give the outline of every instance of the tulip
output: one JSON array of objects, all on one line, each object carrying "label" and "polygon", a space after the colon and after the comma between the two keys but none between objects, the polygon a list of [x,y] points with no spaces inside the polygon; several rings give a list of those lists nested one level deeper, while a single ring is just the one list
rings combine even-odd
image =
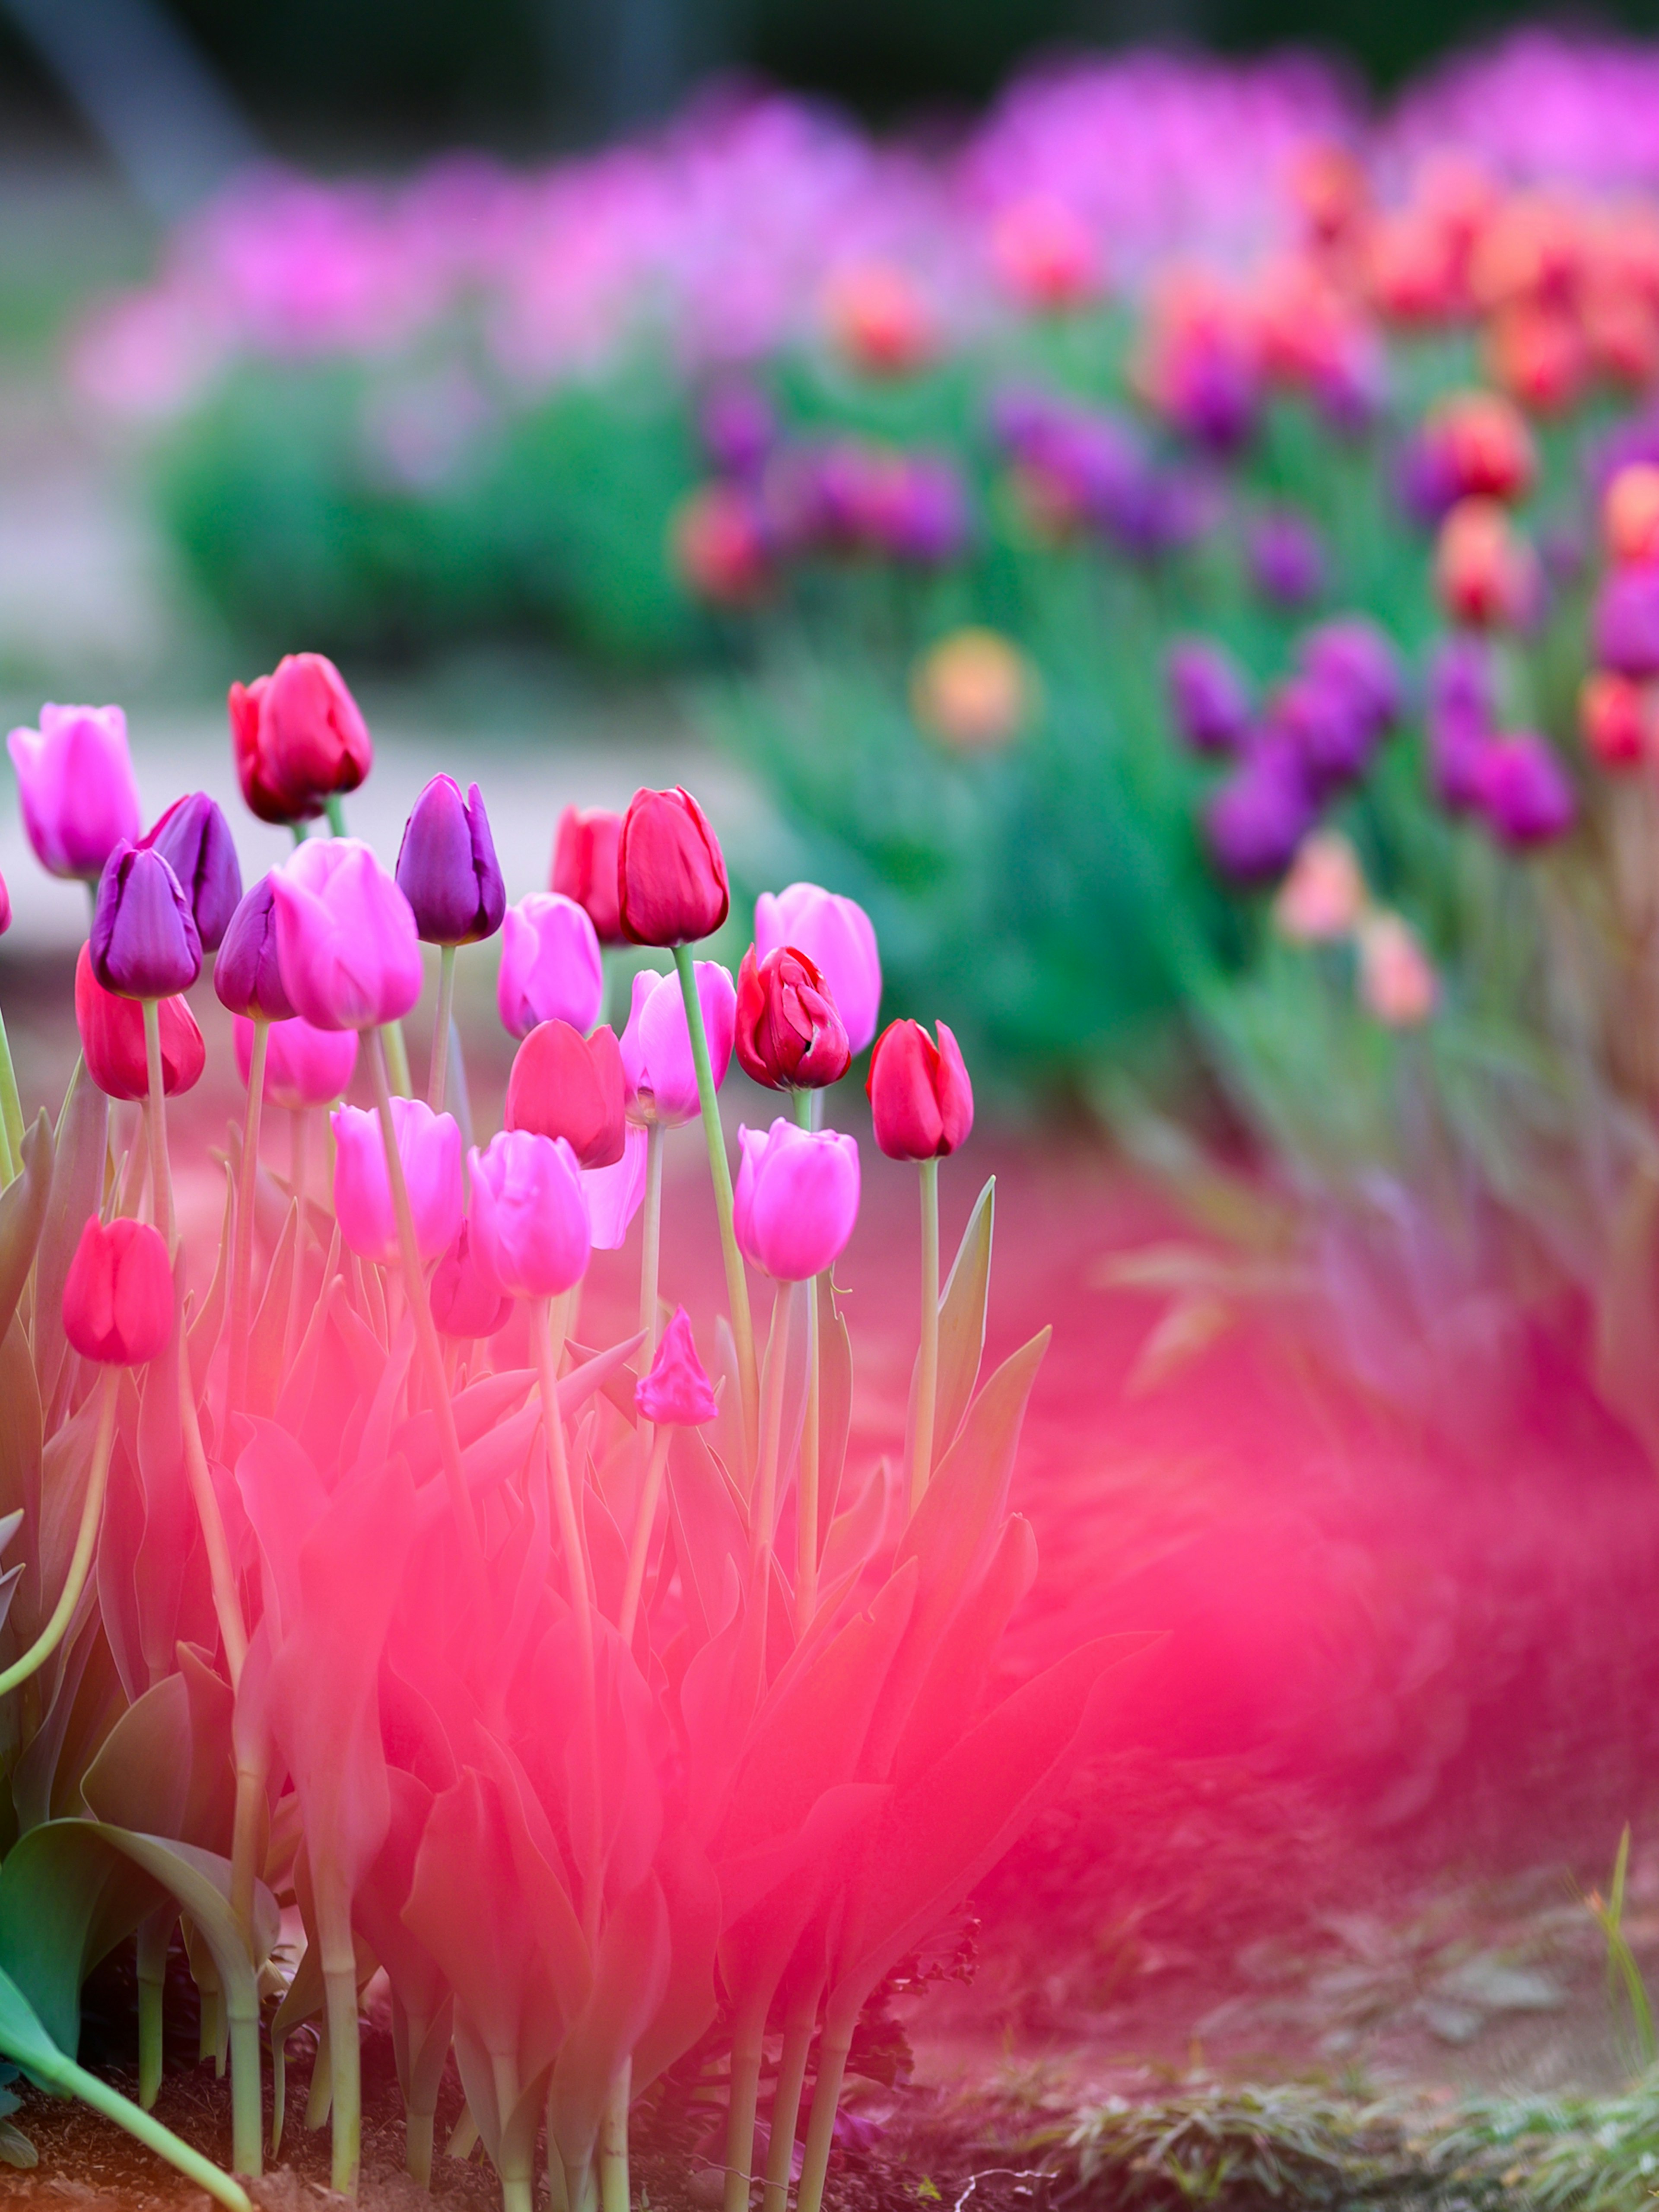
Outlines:
[{"label": "tulip", "polygon": [[1602,514],[1604,533],[1608,550],[1614,561],[1623,563],[1650,562],[1659,556],[1659,467],[1648,461],[1628,464],[1613,476],[1604,495]]},{"label": "tulip", "polygon": [[1595,604],[1593,617],[1594,655],[1599,665],[1637,680],[1659,675],[1659,564],[1643,563],[1619,569],[1604,580]]},{"label": "tulip", "polygon": [[17,774],[23,823],[31,846],[42,866],[54,875],[95,882],[118,845],[137,841],[142,825],[139,797],[127,744],[125,716],[120,707],[64,707],[48,703],[42,708],[40,730],[21,727],[11,730],[7,744]]},{"label": "tulip", "polygon": [[[465,1210],[460,1131],[453,1115],[434,1113],[423,1101],[393,1097],[391,1108],[398,1156],[408,1191],[419,1259],[428,1262],[444,1253],[455,1236]],[[358,1256],[385,1265],[399,1257],[398,1231],[380,1125],[376,1112],[341,1106],[330,1116],[337,1146],[334,1186],[335,1211],[343,1239]]]},{"label": "tulip", "polygon": [[1036,679],[1019,648],[995,630],[970,625],[953,632],[927,651],[916,663],[910,685],[911,708],[919,726],[951,748],[965,752],[993,750],[1010,742],[1030,719],[1036,700]]},{"label": "tulip", "polygon": [[1552,744],[1538,732],[1522,732],[1492,738],[1481,754],[1475,803],[1503,843],[1521,848],[1553,841],[1571,830],[1577,811],[1574,789]]},{"label": "tulip", "polygon": [[1316,598],[1322,588],[1326,568],[1324,550],[1316,531],[1305,518],[1288,509],[1280,509],[1259,518],[1246,534],[1246,563],[1251,582],[1261,596],[1279,607],[1297,608]]},{"label": "tulip", "polygon": [[791,945],[778,946],[760,959],[753,945],[744,954],[738,981],[735,1045],[739,1063],[752,1079],[771,1089],[817,1089],[836,1083],[846,1073],[852,1056],[847,1033],[822,974],[813,963]]},{"label": "tulip", "polygon": [[1325,830],[1311,832],[1298,848],[1291,866],[1273,901],[1273,921],[1281,935],[1292,943],[1307,944],[1339,941],[1351,934],[1364,913],[1367,902],[1366,887],[1357,854],[1350,841],[1340,831]]},{"label": "tulip", "polygon": [[1251,713],[1249,688],[1243,672],[1226,649],[1205,639],[1188,639],[1172,645],[1165,662],[1165,680],[1172,716],[1179,736],[1193,750],[1204,754],[1232,753],[1241,748],[1249,730]]},{"label": "tulip", "polygon": [[1003,282],[1024,304],[1040,310],[1059,310],[1077,306],[1099,290],[1103,275],[1100,253],[1093,234],[1067,201],[1042,192],[1013,201],[1000,211],[991,229],[991,257]]},{"label": "tulip", "polygon": [[774,575],[767,520],[756,489],[745,484],[717,480],[695,487],[677,505],[669,524],[669,553],[674,574],[692,595],[715,606],[749,607],[764,597]]},{"label": "tulip", "polygon": [[507,1130],[524,1130],[568,1141],[580,1167],[607,1168],[623,1158],[625,1125],[624,1083],[622,1058],[614,1032],[604,1026],[587,1039],[568,1023],[556,1020],[541,1023],[520,1046],[509,1078],[503,1119]]},{"label": "tulip", "polygon": [[[634,978],[630,1016],[620,1041],[627,1113],[631,1119],[647,1125],[678,1126],[699,1113],[699,1098],[681,986],[678,977],[641,969]],[[733,1048],[737,998],[730,973],[715,963],[695,963],[696,983],[708,1042],[712,1077],[716,1088],[724,1081]]]},{"label": "tulip", "polygon": [[939,340],[933,316],[915,278],[902,267],[880,260],[851,264],[836,271],[825,290],[825,318],[835,343],[855,368],[873,376],[904,375],[920,368],[935,350]]},{"label": "tulip", "polygon": [[395,879],[410,904],[421,939],[447,948],[492,936],[501,927],[506,906],[505,890],[478,785],[471,785],[465,800],[455,779],[441,774],[426,784],[406,823],[396,865]]},{"label": "tulip", "polygon": [[1540,578],[1533,549],[1516,532],[1504,507],[1492,500],[1468,497],[1452,507],[1443,522],[1436,549],[1435,577],[1441,605],[1451,620],[1476,628],[1516,626],[1528,621],[1537,604]]},{"label": "tulip", "polygon": [[829,988],[854,1054],[865,1049],[876,1034],[883,976],[876,934],[868,915],[855,901],[808,883],[794,883],[778,894],[762,893],[756,903],[755,942],[762,958],[781,945],[790,945],[816,965]]},{"label": "tulip", "polygon": [[572,805],[564,810],[557,828],[550,889],[574,901],[586,910],[602,945],[624,942],[619,917],[617,854],[622,823],[621,814],[605,809],[581,811]]},{"label": "tulip", "polygon": [[582,1169],[581,1181],[588,1211],[592,1246],[598,1250],[619,1250],[645,1195],[649,1140],[646,1129],[631,1122],[626,1125],[622,1156],[611,1165]]},{"label": "tulip", "polygon": [[305,653],[285,656],[272,674],[230,686],[228,706],[236,766],[245,799],[253,814],[270,823],[285,823],[313,818],[325,811],[330,799],[361,786],[373,764],[372,740],[358,708],[333,663],[320,653]]},{"label": "tulip", "polygon": [[228,822],[216,803],[204,793],[195,793],[175,801],[140,842],[141,848],[155,851],[168,862],[185,896],[204,952],[219,950],[242,896],[240,865]]},{"label": "tulip", "polygon": [[665,1330],[648,1373],[635,1383],[635,1400],[641,1415],[657,1426],[697,1427],[717,1417],[718,1405],[714,1389],[696,1353],[690,1322],[685,1309],[681,1305]]},{"label": "tulip", "polygon": [[587,1266],[592,1239],[587,1211],[575,1157],[566,1141],[523,1131],[501,1131],[484,1152],[471,1153],[472,1249],[480,1271],[509,1296],[537,1299],[559,1295],[580,1279]]},{"label": "tulip", "polygon": [[266,874],[243,896],[226,930],[213,969],[214,988],[221,1002],[231,1013],[276,1022],[293,1017],[295,1010],[283,985],[277,953],[273,878]]},{"label": "tulip", "polygon": [[1452,394],[1438,404],[1426,427],[1425,437],[1454,498],[1474,495],[1506,501],[1522,498],[1531,487],[1538,467],[1534,444],[1524,418],[1511,401],[1498,394],[1476,391]]},{"label": "tulip", "polygon": [[505,911],[497,994],[500,1018],[509,1033],[521,1039],[540,1023],[558,1019],[585,1033],[593,1027],[603,1006],[605,985],[597,927],[581,904],[567,894],[532,893]]},{"label": "tulip", "polygon": [[[339,1098],[353,1078],[360,1041],[356,1031],[320,1030],[299,1017],[270,1021],[262,1096],[264,1103],[295,1111],[325,1104]],[[234,1046],[240,1079],[246,1086],[251,1077],[254,1022],[238,1014],[233,1020]]]},{"label": "tulip", "polygon": [[189,902],[172,868],[158,853],[126,844],[112,854],[99,883],[89,942],[94,975],[106,989],[130,998],[153,1000],[178,994],[193,984],[201,970],[202,946]]},{"label": "tulip", "polygon": [[1642,686],[1613,671],[1594,671],[1584,678],[1579,695],[1579,725],[1588,750],[1603,768],[1615,771],[1637,765],[1646,752],[1648,714]]},{"label": "tulip", "polygon": [[438,1331],[453,1339],[468,1340],[491,1337],[505,1326],[512,1312],[512,1301],[480,1272],[472,1247],[471,1224],[465,1218],[434,1274],[430,1288],[433,1318]]},{"label": "tulip", "polygon": [[1316,804],[1304,757],[1295,738],[1284,731],[1253,743],[1239,767],[1210,794],[1203,812],[1205,838],[1218,866],[1232,879],[1247,883],[1277,875],[1286,865],[1316,815]]},{"label": "tulip", "polygon": [[1331,621],[1305,634],[1297,656],[1305,675],[1330,692],[1345,699],[1372,738],[1381,737],[1400,717],[1405,701],[1405,686],[1397,652],[1380,628],[1363,617],[1345,617]]},{"label": "tulip", "polygon": [[[96,1085],[109,1097],[127,1100],[143,1099],[149,1090],[143,1009],[137,1000],[106,991],[94,975],[90,945],[82,945],[77,960],[75,988],[76,1018],[88,1072]],[[158,1009],[164,1093],[170,1097],[190,1091],[200,1078],[206,1060],[203,1036],[186,1002],[180,997],[161,999]]]},{"label": "tulip", "polygon": [[159,1358],[172,1337],[174,1313],[174,1285],[165,1243],[155,1227],[121,1216],[106,1225],[94,1215],[88,1218],[64,1280],[62,1316],[65,1335],[75,1350],[90,1360],[109,1365],[137,1365]]},{"label": "tulip", "polygon": [[618,895],[620,923],[624,938],[635,944],[670,948],[706,938],[723,923],[729,909],[729,886],[719,842],[696,801],[680,787],[666,791],[637,791],[624,816],[618,844]]},{"label": "tulip", "polygon": [[900,1019],[890,1024],[875,1045],[866,1083],[877,1146],[894,1159],[921,1161],[948,1156],[965,1142],[973,1125],[973,1097],[969,1077],[954,1036],[947,1025],[939,1022],[937,1047],[919,1022]]},{"label": "tulip", "polygon": [[1367,1010],[1390,1028],[1420,1026],[1434,1012],[1438,999],[1438,982],[1433,968],[1414,933],[1401,915],[1383,911],[1368,919],[1359,933],[1358,996]]},{"label": "tulip", "polygon": [[810,1132],[780,1116],[765,1133],[742,1127],[738,1133],[743,1158],[735,1188],[733,1217],[738,1247],[753,1265],[779,1281],[802,1282],[830,1268],[845,1248],[856,1220],[860,1192],[857,1142],[845,1132]]},{"label": "tulip", "polygon": [[3,878],[0,876],[0,934],[4,934],[10,927],[12,918],[12,910],[9,890]]},{"label": "tulip", "polygon": [[418,936],[410,903],[368,845],[349,838],[306,840],[272,877],[278,958],[283,987],[296,1012],[319,1028],[364,1030],[395,1021],[410,1010],[421,993],[422,973]]}]

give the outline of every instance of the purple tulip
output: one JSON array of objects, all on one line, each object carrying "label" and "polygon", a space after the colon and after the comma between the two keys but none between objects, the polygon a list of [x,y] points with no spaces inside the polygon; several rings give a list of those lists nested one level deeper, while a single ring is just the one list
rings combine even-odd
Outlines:
[{"label": "purple tulip", "polygon": [[706,398],[698,414],[698,434],[710,465],[722,476],[751,477],[763,465],[777,440],[777,418],[769,398],[752,383],[731,381],[716,386]]},{"label": "purple tulip", "polygon": [[272,878],[279,965],[283,987],[296,1012],[319,1028],[361,1030],[383,1025],[407,1013],[419,997],[423,979],[420,945],[410,903],[368,845],[354,839],[311,839],[303,842]]},{"label": "purple tulip", "polygon": [[1247,678],[1230,653],[1219,644],[1203,638],[1177,641],[1170,649],[1165,662],[1166,689],[1177,732],[1192,750],[1202,754],[1234,753],[1242,746],[1249,728],[1251,704]]},{"label": "purple tulip", "polygon": [[418,934],[426,942],[450,947],[478,941],[494,934],[501,926],[506,907],[505,889],[479,787],[471,784],[465,800],[456,780],[446,774],[434,776],[422,790],[405,825],[394,876],[414,912]]},{"label": "purple tulip", "polygon": [[777,894],[762,893],[756,902],[755,948],[762,958],[780,946],[789,945],[814,963],[828,985],[854,1054],[863,1051],[876,1035],[882,988],[882,973],[875,930],[864,909],[850,898],[829,892],[815,884],[795,883]]},{"label": "purple tulip", "polygon": [[472,1250],[480,1272],[508,1296],[538,1298],[560,1294],[581,1279],[588,1264],[591,1235],[588,1210],[575,1158],[568,1141],[523,1131],[501,1132],[483,1154],[474,1150],[471,1156]]},{"label": "purple tulip", "polygon": [[1640,563],[1615,569],[1604,580],[1595,603],[1593,617],[1595,660],[1601,666],[1640,681],[1659,673],[1659,567]]},{"label": "purple tulip", "polygon": [[1237,883],[1252,883],[1273,878],[1287,866],[1300,841],[1316,818],[1316,805],[1305,769],[1294,746],[1287,739],[1259,738],[1242,762],[1211,796],[1204,814],[1205,834],[1212,856],[1222,872]]},{"label": "purple tulip", "polygon": [[1499,839],[1507,845],[1522,848],[1553,841],[1571,830],[1577,811],[1574,789],[1555,750],[1542,736],[1529,731],[1491,738],[1485,747],[1480,762],[1478,806]]},{"label": "purple tulip", "polygon": [[739,1127],[742,1161],[734,1192],[733,1225],[739,1247],[753,1265],[777,1280],[801,1281],[828,1270],[844,1249],[856,1221],[860,1195],[860,1166],[856,1141],[844,1132],[810,1132],[780,1116],[765,1133]]},{"label": "purple tulip", "polygon": [[530,893],[505,912],[497,990],[498,1012],[504,1028],[520,1039],[544,1021],[562,1020],[585,1036],[595,1025],[603,1005],[605,985],[602,953],[593,922],[582,905],[562,893]]},{"label": "purple tulip", "polygon": [[1356,706],[1352,694],[1309,674],[1292,678],[1279,688],[1268,704],[1268,726],[1291,741],[1316,796],[1322,796],[1357,780],[1364,773],[1376,742],[1369,719]]},{"label": "purple tulip", "polygon": [[48,703],[42,708],[40,729],[14,728],[7,744],[17,775],[23,823],[31,845],[41,865],[54,875],[96,882],[113,851],[123,843],[137,843],[142,826],[140,802],[128,748],[125,712],[118,707],[62,706]]},{"label": "purple tulip", "polygon": [[232,835],[222,810],[208,794],[198,792],[175,800],[140,842],[141,848],[158,851],[172,867],[189,902],[204,952],[218,951],[242,897],[240,869]]},{"label": "purple tulip", "polygon": [[1428,672],[1425,717],[1429,780],[1436,798],[1450,811],[1465,811],[1480,805],[1483,757],[1493,735],[1496,702],[1492,664],[1487,647],[1479,639],[1462,637],[1449,641],[1438,649]]},{"label": "purple tulip", "polygon": [[267,873],[245,893],[224,933],[215,964],[213,978],[216,996],[233,1014],[277,1022],[293,1017],[295,1010],[283,984],[277,951],[272,878]]},{"label": "purple tulip", "polygon": [[201,942],[189,902],[173,869],[158,852],[125,844],[111,854],[100,879],[89,944],[93,975],[106,989],[128,998],[161,1000],[186,991],[199,975],[203,957]]},{"label": "purple tulip", "polygon": [[1312,523],[1291,509],[1278,509],[1258,518],[1249,528],[1246,538],[1246,563],[1255,590],[1272,604],[1286,609],[1302,606],[1317,596],[1323,586],[1326,566],[1324,550]]},{"label": "purple tulip", "polygon": [[1371,737],[1380,737],[1399,720],[1405,703],[1405,682],[1398,655],[1382,629],[1363,616],[1341,617],[1308,632],[1300,641],[1298,663],[1307,676],[1348,700]]}]

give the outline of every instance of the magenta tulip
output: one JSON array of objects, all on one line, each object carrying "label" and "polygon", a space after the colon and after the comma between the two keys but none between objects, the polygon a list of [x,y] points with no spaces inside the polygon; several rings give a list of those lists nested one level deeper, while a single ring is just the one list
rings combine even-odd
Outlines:
[{"label": "magenta tulip", "polygon": [[[620,1041],[629,1117],[638,1123],[676,1127],[699,1114],[699,1102],[681,985],[677,975],[643,970],[635,975],[630,1017]],[[736,992],[730,973],[718,963],[696,962],[695,970],[714,1085],[719,1088],[729,1066],[735,1036]]]},{"label": "magenta tulip", "polygon": [[480,1272],[472,1249],[471,1224],[464,1219],[451,1245],[434,1273],[429,1290],[434,1322],[441,1334],[460,1340],[493,1336],[506,1324],[512,1313],[512,1301]]},{"label": "magenta tulip", "polygon": [[405,896],[366,843],[349,838],[306,840],[273,877],[278,961],[284,988],[296,1012],[319,1029],[358,1030],[397,1020],[416,1003],[422,981],[422,956],[414,915]]},{"label": "magenta tulip", "polygon": [[[271,1021],[268,1030],[267,1054],[262,1096],[264,1103],[296,1110],[329,1103],[341,1097],[355,1072],[360,1040],[354,1030],[323,1030],[298,1017]],[[251,1019],[237,1015],[233,1022],[234,1051],[240,1079],[245,1086],[250,1079],[254,1024]]]},{"label": "magenta tulip", "polygon": [[800,1281],[828,1270],[846,1246],[856,1221],[860,1195],[860,1162],[855,1139],[842,1132],[811,1132],[780,1117],[763,1133],[744,1127],[738,1131],[743,1156],[734,1194],[733,1221],[738,1245],[750,1262],[776,1280]]},{"label": "magenta tulip", "polygon": [[41,709],[40,729],[13,728],[7,744],[17,774],[24,826],[33,849],[44,867],[59,877],[96,881],[113,850],[123,842],[137,842],[142,830],[140,801],[127,744],[125,716],[119,706],[94,707],[47,704]]},{"label": "magenta tulip", "polygon": [[601,951],[594,925],[581,904],[561,893],[532,893],[507,909],[503,919],[497,996],[501,1021],[510,1034],[521,1039],[543,1021],[562,1020],[585,1035],[597,1023],[604,1003],[605,984]]},{"label": "magenta tulip", "polygon": [[471,1154],[472,1251],[481,1273],[512,1297],[538,1298],[556,1295],[572,1287],[586,1273],[592,1243],[588,1210],[574,1155],[567,1141],[518,1130],[497,1133],[485,1152]]},{"label": "magenta tulip", "polygon": [[854,1055],[864,1049],[875,1036],[881,1000],[882,974],[875,931],[866,913],[854,901],[809,883],[795,883],[777,894],[762,894],[756,905],[755,943],[761,959],[780,946],[792,946],[813,962],[828,984]]},{"label": "magenta tulip", "polygon": [[618,1250],[624,1243],[629,1228],[641,1203],[645,1188],[647,1142],[647,1133],[640,1124],[629,1123],[624,1134],[624,1148],[621,1158],[609,1165],[581,1170],[581,1179],[587,1206],[592,1248],[602,1250]]},{"label": "magenta tulip", "polygon": [[[393,1097],[391,1104],[395,1135],[413,1216],[417,1249],[423,1262],[436,1259],[447,1249],[459,1227],[465,1207],[460,1132],[453,1115],[434,1113],[423,1101]],[[341,1106],[330,1116],[337,1146],[334,1191],[335,1211],[343,1241],[361,1257],[386,1265],[399,1256],[398,1234],[380,1121],[375,1112]]]},{"label": "magenta tulip", "polygon": [[718,1407],[714,1389],[697,1355],[689,1317],[684,1306],[678,1308],[663,1334],[649,1371],[635,1385],[635,1400],[643,1417],[658,1425],[698,1426],[717,1417]]}]

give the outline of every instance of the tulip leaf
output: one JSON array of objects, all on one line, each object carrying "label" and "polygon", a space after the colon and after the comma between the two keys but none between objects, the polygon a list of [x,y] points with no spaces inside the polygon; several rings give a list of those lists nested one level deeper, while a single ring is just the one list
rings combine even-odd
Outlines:
[{"label": "tulip leaf", "polygon": [[189,1328],[187,1337],[191,1382],[199,1395],[210,1361],[218,1345],[227,1309],[234,1241],[234,1183],[228,1161],[225,1164],[227,1192],[216,1267],[206,1299]]},{"label": "tulip leaf", "polygon": [[190,1699],[183,1675],[174,1673],[155,1684],[121,1716],[82,1778],[81,1796],[88,1812],[95,1820],[155,1835],[174,1837],[180,1833],[188,1799],[191,1748]]},{"label": "tulip leaf", "polygon": [[819,1340],[819,1489],[818,1507],[819,1543],[821,1553],[836,1516],[851,1425],[854,1375],[851,1340],[845,1318],[836,1305],[831,1275],[827,1272],[817,1279]]},{"label": "tulip leaf", "polygon": [[27,1339],[21,1322],[15,1318],[0,1338],[0,1513],[27,1515],[39,1504],[42,1443],[42,1411]]},{"label": "tulip leaf", "polygon": [[966,1227],[940,1301],[933,1466],[937,1467],[953,1442],[972,1398],[982,1358],[993,1242],[995,1182],[994,1176],[983,1186]]},{"label": "tulip leaf", "polygon": [[275,1408],[283,1380],[283,1352],[286,1333],[295,1256],[298,1217],[297,1206],[290,1203],[270,1261],[264,1293],[250,1334],[247,1378],[247,1407],[251,1412],[269,1415]]},{"label": "tulip leaf", "polygon": [[53,1146],[49,1120],[43,1110],[22,1142],[21,1170],[0,1195],[0,1339],[8,1332],[33,1261],[47,1213],[53,1178]]},{"label": "tulip leaf", "polygon": [[107,1146],[108,1099],[92,1080],[82,1059],[72,1074],[56,1131],[52,1189],[37,1251],[33,1326],[35,1363],[43,1407],[55,1407],[67,1345],[62,1324],[62,1300],[70,1265],[88,1218],[100,1212],[104,1193]]}]

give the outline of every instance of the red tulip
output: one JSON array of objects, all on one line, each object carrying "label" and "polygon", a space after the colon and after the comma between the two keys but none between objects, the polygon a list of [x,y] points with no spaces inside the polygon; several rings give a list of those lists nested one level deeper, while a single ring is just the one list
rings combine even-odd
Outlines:
[{"label": "red tulip", "polygon": [[1647,714],[1643,685],[1616,672],[1598,669],[1585,677],[1579,695],[1580,726],[1586,746],[1603,768],[1615,770],[1639,764],[1647,750]]},{"label": "red tulip", "polygon": [[[95,1084],[111,1097],[140,1099],[148,1094],[148,1073],[141,1003],[105,990],[93,974],[89,945],[82,945],[77,963],[75,988],[76,1016],[88,1068]],[[191,1090],[202,1075],[205,1060],[204,1040],[185,1000],[172,996],[158,1001],[164,1092],[171,1097]]]},{"label": "red tulip", "polygon": [[721,849],[698,803],[680,787],[668,791],[637,791],[624,817],[618,844],[618,899],[621,929],[627,941],[668,948],[706,938],[720,926],[729,911],[729,885]]},{"label": "red tulip", "polygon": [[327,799],[361,786],[373,764],[372,740],[361,713],[334,664],[322,654],[305,653],[285,656],[272,674],[230,686],[228,706],[235,762],[246,803],[258,817],[278,824],[313,818],[325,812]]},{"label": "red tulip", "polygon": [[550,1020],[534,1028],[519,1048],[509,1079],[504,1116],[506,1128],[567,1139],[581,1168],[604,1168],[622,1158],[625,1138],[624,1082],[619,1044],[612,1030],[602,1026],[587,1039],[565,1021]]},{"label": "red tulip", "polygon": [[814,963],[791,945],[776,946],[761,960],[752,945],[744,957],[738,978],[736,1048],[740,1065],[753,1079],[769,1088],[821,1088],[840,1080],[850,1065],[851,1051],[847,1032],[824,978]]},{"label": "red tulip", "polygon": [[95,1215],[88,1218],[66,1276],[63,1304],[63,1323],[69,1343],[84,1357],[106,1364],[140,1364],[158,1358],[171,1339],[174,1309],[173,1281],[165,1244],[155,1227],[121,1216],[105,1226]]},{"label": "red tulip", "polygon": [[875,1140],[883,1152],[896,1159],[921,1160],[946,1156],[958,1148],[972,1131],[973,1098],[969,1076],[955,1037],[945,1022],[937,1023],[938,1046],[914,1019],[890,1023],[873,1048],[866,1087],[872,1106]]},{"label": "red tulip", "polygon": [[566,808],[558,824],[549,889],[575,901],[586,911],[602,943],[617,944],[623,941],[618,904],[617,854],[623,817],[605,809],[579,810],[573,805]]}]

